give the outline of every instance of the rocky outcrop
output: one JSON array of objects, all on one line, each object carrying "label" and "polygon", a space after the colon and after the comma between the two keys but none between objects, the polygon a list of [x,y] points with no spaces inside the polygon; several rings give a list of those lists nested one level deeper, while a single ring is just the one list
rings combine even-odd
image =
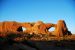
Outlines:
[{"label": "rocky outcrop", "polygon": [[[39,21],[35,23],[27,23],[13,22],[6,22],[8,21],[4,22],[0,22],[0,32],[23,32],[27,33],[32,34],[49,34],[47,33],[57,36],[71,35],[71,34],[70,30],[69,32],[68,29],[64,20],[60,20],[56,23],[58,24],[46,23],[41,22],[43,21]],[[54,27],[56,29],[52,32],[48,31],[48,29],[52,28],[50,27]],[[22,27],[26,28],[26,30],[24,32],[22,29]]]},{"label": "rocky outcrop", "polygon": [[19,23],[15,22],[7,22],[9,21],[0,23],[0,30],[1,28],[0,32],[10,32],[8,31],[16,32],[17,28],[21,25]]},{"label": "rocky outcrop", "polygon": [[54,32],[56,35],[57,36],[62,36],[66,35],[68,30],[66,24],[64,20],[60,20],[57,22],[57,26],[54,31]]}]

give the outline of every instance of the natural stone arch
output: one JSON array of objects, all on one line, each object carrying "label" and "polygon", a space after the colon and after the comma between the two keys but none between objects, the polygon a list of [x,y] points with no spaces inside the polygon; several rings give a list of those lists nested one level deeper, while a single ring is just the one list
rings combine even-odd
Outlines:
[{"label": "natural stone arch", "polygon": [[[57,25],[56,24],[48,23],[46,25],[47,28],[46,29],[48,33],[52,36],[56,36],[54,33],[55,30]],[[51,31],[48,30],[52,28],[54,28],[54,30],[53,31],[49,30]]]},{"label": "natural stone arch", "polygon": [[45,33],[45,34],[49,33],[48,29],[51,29],[49,28],[54,27],[55,28],[54,32],[51,33],[54,34],[56,36],[62,36],[67,35],[71,35],[71,33],[72,32],[68,31],[68,29],[64,20],[60,20],[56,23],[58,24],[48,23],[44,23],[40,21],[37,22],[32,24],[33,23],[26,23],[12,22],[1,22],[0,25],[0,32],[9,32],[7,31],[16,32],[23,32],[22,27],[26,28],[25,34],[27,32],[28,33],[35,32],[36,33],[37,31],[38,35],[40,33]]}]

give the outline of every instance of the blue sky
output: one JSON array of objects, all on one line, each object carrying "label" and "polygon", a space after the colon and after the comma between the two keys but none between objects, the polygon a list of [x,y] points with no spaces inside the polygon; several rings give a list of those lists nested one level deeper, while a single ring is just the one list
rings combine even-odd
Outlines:
[{"label": "blue sky", "polygon": [[0,19],[1,23],[3,21],[10,21],[25,22],[35,22],[39,20],[44,21],[42,22],[56,23],[57,23],[57,21],[61,19],[64,20],[65,20],[66,23],[69,30],[73,33],[75,33],[75,19],[74,21],[75,17],[75,0],[0,0]]}]

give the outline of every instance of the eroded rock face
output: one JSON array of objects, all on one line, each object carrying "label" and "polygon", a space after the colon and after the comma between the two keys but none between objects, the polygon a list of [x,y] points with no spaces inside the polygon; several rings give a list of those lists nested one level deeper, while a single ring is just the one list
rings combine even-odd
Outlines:
[{"label": "eroded rock face", "polygon": [[[21,27],[24,27],[28,29],[29,28],[31,28],[31,24],[27,23],[23,23],[13,22],[4,22],[0,23],[0,32],[18,32],[21,30]],[[19,29],[20,27],[20,30],[17,29]],[[18,30],[19,31],[17,31],[17,30]]]},{"label": "eroded rock face", "polygon": [[15,32],[17,28],[18,28],[20,24],[16,22],[2,22],[4,23],[0,23],[0,30],[1,28],[0,32],[7,32],[11,31]]},{"label": "eroded rock face", "polygon": [[63,36],[67,34],[68,30],[66,24],[64,20],[60,20],[57,22],[57,26],[54,31],[54,32],[56,36]]},{"label": "eroded rock face", "polygon": [[[30,33],[28,34],[32,33],[33,35],[33,33],[38,34],[46,34],[50,33],[56,36],[63,36],[67,34],[68,36],[70,34],[71,36],[71,32],[69,31],[68,30],[68,29],[64,20],[60,20],[56,23],[58,24],[46,23],[41,22],[43,21],[39,21],[33,24],[34,23],[26,23],[12,22],[0,22],[0,32],[21,32]],[[48,29],[52,28],[50,27],[54,27],[56,29],[52,32],[48,31]],[[22,27],[27,29],[25,31],[21,29],[23,28]]]}]

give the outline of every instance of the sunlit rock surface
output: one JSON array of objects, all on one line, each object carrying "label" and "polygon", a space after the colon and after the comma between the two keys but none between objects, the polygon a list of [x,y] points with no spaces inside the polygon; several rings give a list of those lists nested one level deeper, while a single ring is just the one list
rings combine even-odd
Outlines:
[{"label": "sunlit rock surface", "polygon": [[[33,22],[34,23],[26,22],[22,23],[20,22],[10,21],[0,22],[0,50],[75,50],[75,35],[72,35],[70,31],[68,29],[66,24],[64,20],[60,20],[56,23],[58,24],[50,23],[45,23],[41,21]],[[50,29],[53,28],[51,27],[56,28],[52,31],[48,30]]]},{"label": "sunlit rock surface", "polygon": [[[48,23],[44,23],[41,21],[40,21],[33,23],[28,23],[24,22],[26,23],[14,22],[7,21],[3,22],[0,22],[0,32],[23,32],[31,34],[49,34],[54,35],[59,37],[60,36],[68,35],[72,33],[69,31],[68,30],[68,29],[64,20],[60,20],[56,23],[58,24]],[[51,32],[52,31],[47,31],[52,27],[56,28],[55,29],[55,30]]]}]

